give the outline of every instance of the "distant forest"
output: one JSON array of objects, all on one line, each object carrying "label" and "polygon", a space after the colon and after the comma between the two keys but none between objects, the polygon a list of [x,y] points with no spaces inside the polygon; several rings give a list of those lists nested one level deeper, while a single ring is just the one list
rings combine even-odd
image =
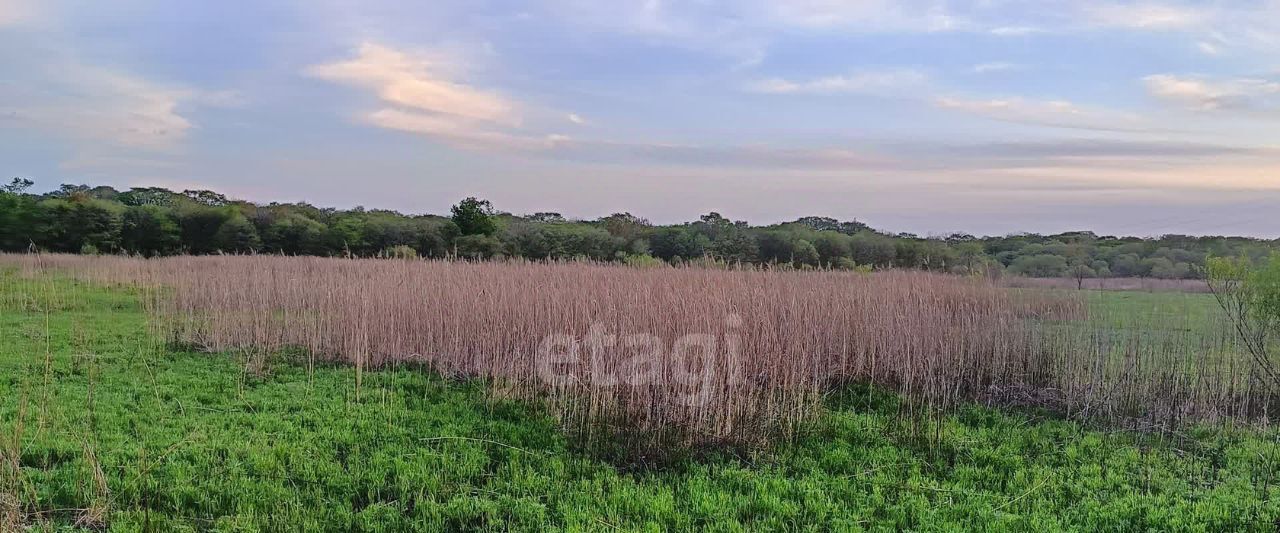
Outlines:
[{"label": "distant forest", "polygon": [[971,274],[1085,278],[1106,277],[1200,278],[1207,256],[1247,256],[1258,258],[1280,250],[1280,242],[1244,237],[1165,235],[1159,238],[1101,236],[1085,231],[1049,235],[1027,234],[987,237],[959,234],[931,237],[881,231],[859,222],[812,216],[776,225],[754,226],[710,212],[694,222],[662,226],[625,212],[593,220],[567,219],[557,213],[512,214],[496,211],[487,201],[469,198],[454,206],[449,216],[409,215],[387,210],[323,208],[304,203],[272,203],[264,205],[231,199],[214,191],[136,188],[123,192],[107,186],[67,185],[43,194],[31,193],[32,181],[16,179],[0,188],[0,251],[23,252],[34,250],[86,254],[133,254],[147,256],[186,254],[247,253],[359,257],[426,257],[564,259],[582,258],[640,264],[689,262],[748,263],[790,268],[868,269],[898,267]]}]

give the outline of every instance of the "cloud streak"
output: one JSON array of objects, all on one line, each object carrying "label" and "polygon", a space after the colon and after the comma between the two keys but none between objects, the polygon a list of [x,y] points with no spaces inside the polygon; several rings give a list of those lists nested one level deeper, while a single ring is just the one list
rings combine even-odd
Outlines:
[{"label": "cloud streak", "polygon": [[443,69],[421,55],[417,56],[374,43],[363,43],[353,58],[310,67],[305,70],[306,74],[319,79],[358,87],[372,91],[386,104],[462,120],[483,121],[511,125],[519,123],[513,102],[495,92],[483,90],[443,78]]},{"label": "cloud streak", "polygon": [[78,64],[64,64],[56,68],[40,89],[29,89],[13,84],[0,84],[0,116],[20,127],[27,127],[61,137],[95,144],[153,150],[174,148],[196,126],[181,110],[185,106],[217,100],[210,94],[184,87],[160,84],[129,73]]},{"label": "cloud streak", "polygon": [[314,78],[367,90],[378,100],[379,107],[362,115],[360,121],[377,127],[419,134],[460,147],[517,151],[531,151],[552,148],[564,138],[558,135],[534,135],[521,130],[520,103],[493,90],[482,89],[451,79],[450,74],[456,71],[439,57],[432,58],[426,53],[415,54],[374,43],[364,43],[356,49],[353,57],[306,68],[303,73]]},{"label": "cloud streak", "polygon": [[987,62],[974,65],[971,69],[972,72],[976,74],[983,74],[1010,71],[1020,69],[1021,65],[1008,62]]},{"label": "cloud streak", "polygon": [[1200,27],[1211,20],[1215,15],[1207,9],[1181,5],[1154,2],[1122,3],[1103,2],[1094,4],[1085,4],[1084,12],[1090,25],[1101,27],[1152,30],[1174,30]]},{"label": "cloud streak", "polygon": [[1150,129],[1137,114],[1130,112],[1082,106],[1066,100],[1033,100],[1018,98],[979,99],[952,97],[940,97],[933,100],[936,108],[966,113],[1004,122],[1072,129],[1126,132],[1142,132]]},{"label": "cloud streak", "polygon": [[1144,81],[1149,94],[1163,102],[1194,111],[1210,112],[1221,111],[1280,111],[1280,81],[1258,78],[1212,79],[1201,77],[1180,76],[1167,74],[1145,76]]},{"label": "cloud streak", "polygon": [[918,86],[927,80],[928,76],[922,72],[912,69],[895,69],[893,70],[860,72],[849,75],[833,76],[797,81],[780,78],[769,78],[748,83],[744,88],[748,92],[768,94],[828,94],[851,93],[880,93]]}]

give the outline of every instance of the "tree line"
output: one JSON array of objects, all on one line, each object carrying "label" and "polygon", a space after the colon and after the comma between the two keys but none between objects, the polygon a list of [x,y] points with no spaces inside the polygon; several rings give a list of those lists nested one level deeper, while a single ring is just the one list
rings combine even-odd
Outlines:
[{"label": "tree line", "polygon": [[754,226],[711,212],[692,222],[660,226],[626,212],[591,220],[571,220],[552,212],[518,215],[496,211],[488,201],[468,197],[454,206],[448,216],[404,214],[390,210],[322,208],[305,203],[251,203],[206,190],[175,191],[151,186],[120,191],[108,186],[65,185],[44,194],[31,193],[32,181],[17,178],[0,188],[0,251],[17,252],[35,250],[70,253],[126,253],[151,257],[180,254],[246,253],[362,257],[585,259],[643,264],[703,262],[765,264],[791,268],[871,269],[892,267],[991,275],[1005,273],[1035,277],[1149,277],[1171,279],[1203,279],[1208,257],[1265,257],[1280,248],[1280,242],[1244,237],[1166,235],[1158,238],[1102,236],[1089,232],[978,237],[966,234],[927,237],[878,230],[859,222],[812,216],[781,224]]}]

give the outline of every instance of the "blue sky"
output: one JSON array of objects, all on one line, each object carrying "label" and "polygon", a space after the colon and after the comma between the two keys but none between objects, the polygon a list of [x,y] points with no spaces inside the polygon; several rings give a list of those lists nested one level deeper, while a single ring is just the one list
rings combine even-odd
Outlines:
[{"label": "blue sky", "polygon": [[35,179],[42,190],[64,182],[216,189],[243,198],[440,213],[463,196],[479,195],[512,212],[556,211],[585,219],[625,210],[661,223],[692,219],[709,211],[762,224],[815,214],[865,221],[883,229],[923,233],[1093,230],[1112,234],[1233,233],[1280,237],[1280,49],[1280,0],[1202,2],[786,0],[608,2],[583,0],[398,2],[329,0],[241,2],[0,0],[0,158],[5,173]]}]

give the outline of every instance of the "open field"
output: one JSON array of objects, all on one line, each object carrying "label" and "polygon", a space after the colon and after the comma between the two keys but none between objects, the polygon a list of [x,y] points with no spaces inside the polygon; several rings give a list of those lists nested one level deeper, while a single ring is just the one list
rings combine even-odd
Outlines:
[{"label": "open field", "polygon": [[139,293],[67,281],[21,280],[10,270],[0,283],[0,370],[0,423],[4,429],[4,512],[9,524],[108,526],[112,530],[489,530],[558,528],[599,531],[684,529],[741,530],[899,529],[1272,530],[1280,514],[1276,477],[1280,470],[1280,442],[1272,431],[1192,430],[1182,437],[1155,440],[1135,433],[1090,430],[1080,424],[968,406],[942,417],[930,444],[900,421],[896,396],[857,386],[834,390],[794,441],[767,453],[739,457],[716,454],[654,470],[621,468],[579,449],[557,430],[552,414],[532,402],[495,401],[478,382],[450,379],[406,366],[365,373],[358,400],[353,368],[272,360],[269,373],[246,376],[239,355],[166,350],[150,333]]},{"label": "open field", "polygon": [[1001,285],[1014,288],[1073,290],[1080,289],[1110,291],[1180,292],[1208,294],[1210,290],[1204,280],[1190,279],[1121,278],[1087,278],[1080,280],[1069,278],[1037,278],[1018,276],[1007,276],[1001,279]]}]

